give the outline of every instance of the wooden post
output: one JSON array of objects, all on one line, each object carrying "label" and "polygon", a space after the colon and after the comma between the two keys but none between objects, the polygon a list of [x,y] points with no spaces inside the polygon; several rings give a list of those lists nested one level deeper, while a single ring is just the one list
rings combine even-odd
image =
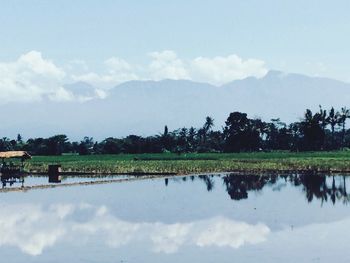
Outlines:
[{"label": "wooden post", "polygon": [[61,183],[61,179],[60,175],[61,169],[61,165],[49,165],[48,170],[49,179],[49,183]]}]

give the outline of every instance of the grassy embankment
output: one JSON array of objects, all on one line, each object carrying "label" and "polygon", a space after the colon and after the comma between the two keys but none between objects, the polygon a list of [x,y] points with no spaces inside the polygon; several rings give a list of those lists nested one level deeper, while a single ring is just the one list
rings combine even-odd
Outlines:
[{"label": "grassy embankment", "polygon": [[228,154],[220,153],[188,154],[176,155],[178,154],[147,154],[133,155],[129,154],[113,155],[98,155],[82,156],[74,155],[52,156],[34,156],[33,159],[26,163],[26,170],[36,172],[47,172],[47,164],[53,164],[58,163],[62,165],[62,170],[68,172],[114,173],[169,173],[184,174],[214,172],[267,172],[300,171],[339,172],[350,172],[350,151],[338,151],[336,152],[317,152],[295,153],[286,152],[232,153]]}]

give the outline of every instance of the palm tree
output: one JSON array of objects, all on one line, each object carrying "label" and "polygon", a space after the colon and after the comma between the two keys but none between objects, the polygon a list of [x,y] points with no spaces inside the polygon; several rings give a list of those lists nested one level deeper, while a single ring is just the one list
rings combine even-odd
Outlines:
[{"label": "palm tree", "polygon": [[12,150],[12,147],[10,139],[6,137],[2,137],[4,138],[0,139],[0,150],[3,151],[7,151]]},{"label": "palm tree", "polygon": [[[327,111],[322,109],[322,107],[323,106],[319,105],[319,110],[320,108],[318,115],[319,122],[322,128],[323,133],[325,134],[326,127],[328,124]],[[325,141],[323,141],[322,150],[324,147]]]},{"label": "palm tree", "polygon": [[334,137],[335,130],[335,126],[339,124],[340,122],[340,116],[339,112],[335,112],[333,106],[329,112],[328,117],[328,123],[329,123],[331,127],[332,137],[332,146],[334,147],[335,138]]},{"label": "palm tree", "polygon": [[345,108],[347,107],[342,107],[341,109],[340,116],[340,120],[339,124],[342,128],[342,144],[343,148],[345,144],[345,131],[346,121],[349,117],[350,119],[350,109]]},{"label": "palm tree", "polygon": [[304,115],[305,122],[308,123],[312,123],[313,119],[313,114],[311,110],[309,109],[307,109]]},{"label": "palm tree", "polygon": [[203,134],[204,144],[206,141],[206,137],[211,129],[214,125],[214,119],[208,116],[206,118],[205,124],[203,126],[203,130],[204,130]]},{"label": "palm tree", "polygon": [[206,121],[203,127],[207,134],[210,130],[214,125],[214,119],[208,116],[206,117]]},{"label": "palm tree", "polygon": [[319,113],[319,117],[320,123],[322,127],[322,128],[324,132],[328,123],[327,116],[327,111],[325,110],[323,110],[321,105],[319,105],[320,110]]},{"label": "palm tree", "polygon": [[190,127],[188,130],[188,137],[187,141],[189,145],[189,148],[192,152],[195,148],[195,146],[196,142],[195,144],[196,129],[194,127]]},{"label": "palm tree", "polygon": [[303,121],[300,124],[301,134],[302,132],[304,144],[300,146],[306,149],[311,150],[319,150],[323,148],[325,136],[325,133],[322,127],[321,118],[320,113],[313,114],[311,110],[307,109],[305,113]]}]

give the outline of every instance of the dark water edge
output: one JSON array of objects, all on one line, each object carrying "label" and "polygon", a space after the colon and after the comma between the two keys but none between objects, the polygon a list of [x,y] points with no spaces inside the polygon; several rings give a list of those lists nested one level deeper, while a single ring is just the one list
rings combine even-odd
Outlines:
[{"label": "dark water edge", "polygon": [[[23,186],[18,183],[13,185],[1,188],[0,192],[24,191],[62,187],[95,185],[113,183],[120,183],[130,181],[157,179],[164,178],[166,184],[173,178],[182,178],[185,182],[189,177],[192,181],[195,177],[203,179],[206,182],[208,191],[210,191],[211,187],[209,178],[215,177],[223,177],[224,181],[227,185],[227,191],[229,192],[230,185],[238,187],[239,191],[243,192],[260,190],[259,187],[263,188],[267,184],[274,184],[278,179],[282,179],[293,182],[297,186],[301,184],[307,189],[309,188],[312,190],[320,188],[327,193],[331,191],[340,193],[347,196],[346,179],[350,174],[338,174],[318,173],[314,171],[296,172],[292,173],[284,172],[266,173],[268,172],[256,173],[245,173],[239,172],[184,175],[162,174],[112,174],[66,174],[62,173],[63,182],[59,183],[47,183],[47,174],[25,175],[25,182]],[[334,181],[331,188],[326,183],[326,178],[338,178],[343,177],[343,185],[336,188]]]}]

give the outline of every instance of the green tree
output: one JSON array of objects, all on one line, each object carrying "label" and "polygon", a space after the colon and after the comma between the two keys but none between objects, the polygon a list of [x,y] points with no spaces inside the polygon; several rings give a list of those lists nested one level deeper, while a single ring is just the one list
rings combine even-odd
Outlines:
[{"label": "green tree", "polygon": [[349,117],[350,119],[350,110],[345,107],[343,107],[341,108],[339,124],[341,126],[342,130],[342,145],[344,148],[345,144],[345,139],[346,125],[346,121]]},{"label": "green tree", "polygon": [[335,148],[335,128],[341,121],[341,117],[339,112],[337,110],[337,113],[333,107],[332,107],[328,114],[328,122],[331,127],[331,134],[332,138],[331,147],[334,148]]},{"label": "green tree", "polygon": [[85,136],[83,140],[80,143],[78,147],[78,151],[80,155],[87,155],[92,153],[93,151],[94,146],[94,142],[92,137]]},{"label": "green tree", "polygon": [[305,113],[304,118],[300,125],[300,131],[302,135],[302,143],[300,146],[301,149],[306,150],[319,150],[323,148],[325,137],[325,133],[322,127],[321,122],[320,114],[319,113],[313,114],[311,110],[307,109]]},{"label": "green tree", "polygon": [[225,123],[224,132],[223,134],[225,143],[225,151],[232,152],[258,150],[260,146],[260,139],[261,141],[260,132],[260,126],[261,122],[256,120],[252,120],[248,118],[246,113],[236,112],[232,112],[229,116]]},{"label": "green tree", "polygon": [[206,120],[203,126],[203,141],[205,145],[207,138],[207,137],[209,133],[214,125],[214,119],[208,116],[207,115]]}]

